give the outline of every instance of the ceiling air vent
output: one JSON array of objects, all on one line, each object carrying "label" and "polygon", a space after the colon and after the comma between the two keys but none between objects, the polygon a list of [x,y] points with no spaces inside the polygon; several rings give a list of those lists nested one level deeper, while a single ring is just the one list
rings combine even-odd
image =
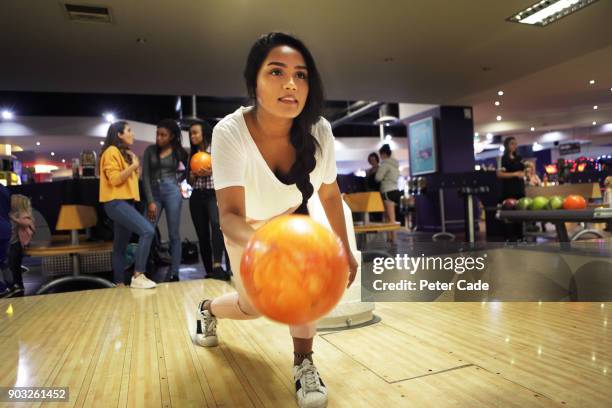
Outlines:
[{"label": "ceiling air vent", "polygon": [[112,23],[112,16],[108,7],[87,5],[71,4],[65,3],[64,7],[70,20],[74,21],[104,23]]}]

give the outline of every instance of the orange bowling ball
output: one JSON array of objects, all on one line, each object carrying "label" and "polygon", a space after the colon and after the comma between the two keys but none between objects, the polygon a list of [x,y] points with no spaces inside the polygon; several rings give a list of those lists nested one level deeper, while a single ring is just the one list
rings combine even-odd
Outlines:
[{"label": "orange bowling ball", "polygon": [[586,200],[581,196],[579,195],[568,195],[563,201],[563,208],[567,210],[574,210],[585,209],[587,206]]},{"label": "orange bowling ball", "polygon": [[192,157],[190,162],[191,170],[197,172],[203,169],[210,170],[212,165],[211,155],[205,152],[196,152]]},{"label": "orange bowling ball", "polygon": [[253,304],[259,312],[271,319],[279,322],[296,325],[315,321],[330,312],[341,298],[348,283],[349,269],[347,255],[339,238],[331,231],[307,216],[299,215],[284,215],[271,220],[257,230],[248,243],[242,257],[240,272],[245,290]]}]

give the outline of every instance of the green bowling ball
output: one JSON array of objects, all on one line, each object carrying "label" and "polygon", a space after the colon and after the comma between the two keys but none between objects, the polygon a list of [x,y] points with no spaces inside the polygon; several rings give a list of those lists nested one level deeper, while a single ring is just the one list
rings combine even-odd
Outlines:
[{"label": "green bowling ball", "polygon": [[522,197],[524,198],[519,199],[516,207],[518,210],[526,210],[530,209],[531,206],[533,201],[532,199],[527,197]]},{"label": "green bowling ball", "polygon": [[554,196],[549,199],[549,203],[548,205],[549,209],[555,210],[562,209],[563,207],[563,197],[559,196]]},{"label": "green bowling ball", "polygon": [[542,196],[538,196],[534,198],[531,206],[531,210],[542,210],[547,209],[549,201],[548,198]]}]

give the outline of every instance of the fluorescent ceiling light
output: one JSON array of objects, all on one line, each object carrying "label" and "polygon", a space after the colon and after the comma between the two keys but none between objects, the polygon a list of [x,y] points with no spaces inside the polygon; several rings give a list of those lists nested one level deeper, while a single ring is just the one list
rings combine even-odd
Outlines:
[{"label": "fluorescent ceiling light", "polygon": [[537,25],[543,27],[583,8],[597,1],[598,0],[542,0],[508,18],[508,21],[532,25]]}]

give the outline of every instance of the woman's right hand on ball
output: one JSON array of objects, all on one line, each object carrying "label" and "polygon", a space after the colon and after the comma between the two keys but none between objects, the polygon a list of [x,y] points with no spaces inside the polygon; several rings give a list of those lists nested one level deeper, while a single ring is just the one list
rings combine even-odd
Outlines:
[{"label": "woman's right hand on ball", "polygon": [[203,168],[195,172],[195,174],[199,177],[204,177],[209,176],[212,174],[212,170],[211,169]]}]

